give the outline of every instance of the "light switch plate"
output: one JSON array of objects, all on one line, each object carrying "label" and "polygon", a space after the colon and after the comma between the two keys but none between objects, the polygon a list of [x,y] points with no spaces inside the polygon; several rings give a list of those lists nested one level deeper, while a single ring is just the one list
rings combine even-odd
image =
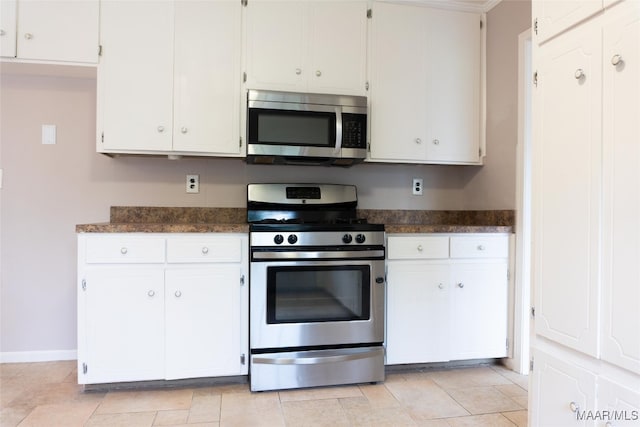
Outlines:
[{"label": "light switch plate", "polygon": [[42,144],[45,145],[52,145],[56,144],[56,125],[49,125],[43,124],[42,127]]}]

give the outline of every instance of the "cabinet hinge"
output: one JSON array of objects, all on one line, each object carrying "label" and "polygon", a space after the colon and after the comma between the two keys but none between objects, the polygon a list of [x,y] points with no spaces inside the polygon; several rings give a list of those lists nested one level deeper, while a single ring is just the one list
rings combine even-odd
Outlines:
[{"label": "cabinet hinge", "polygon": [[243,83],[246,83],[247,79],[247,73],[245,72],[243,72]]},{"label": "cabinet hinge", "polygon": [[245,284],[245,275],[241,275],[240,280],[241,287],[242,286],[246,285]]},{"label": "cabinet hinge", "polygon": [[88,367],[86,363],[83,363],[82,366],[82,370],[83,374],[87,374],[88,370]]},{"label": "cabinet hinge", "polygon": [[530,371],[533,371],[534,367],[534,361],[532,358],[530,361],[529,367]]},{"label": "cabinet hinge", "polygon": [[369,141],[367,144],[367,150],[370,154],[371,150],[371,144]]},{"label": "cabinet hinge", "polygon": [[241,0],[241,2],[242,6],[246,7],[248,4],[248,0]]},{"label": "cabinet hinge", "polygon": [[534,318],[535,318],[535,308],[533,305],[530,310],[531,317]]},{"label": "cabinet hinge", "polygon": [[246,356],[244,353],[240,355],[240,363],[243,365],[247,364],[246,363]]},{"label": "cabinet hinge", "polygon": [[371,19],[372,17],[372,9],[367,9],[367,15],[366,15],[368,19]]},{"label": "cabinet hinge", "polygon": [[81,286],[83,291],[86,291],[86,279],[82,279]]},{"label": "cabinet hinge", "polygon": [[536,88],[538,85],[538,73],[536,70],[533,75],[533,83]]},{"label": "cabinet hinge", "polygon": [[239,139],[239,146],[241,149],[243,145],[243,141],[241,136]]},{"label": "cabinet hinge", "polygon": [[479,147],[478,152],[478,157],[481,158],[482,156],[482,149],[483,148]]},{"label": "cabinet hinge", "polygon": [[505,345],[506,347],[507,352],[509,349],[509,340],[507,337]]},{"label": "cabinet hinge", "polygon": [[104,132],[102,132],[101,135],[101,142],[104,143]]},{"label": "cabinet hinge", "polygon": [[534,31],[537,36],[538,33],[538,18],[535,18],[534,21]]},{"label": "cabinet hinge", "polygon": [[483,22],[484,21],[480,20],[480,29],[483,29]]},{"label": "cabinet hinge", "polygon": [[102,45],[99,45],[98,50],[98,56],[102,56],[103,49]]},{"label": "cabinet hinge", "polygon": [[365,84],[365,88],[368,92],[369,88],[369,84],[368,80]]},{"label": "cabinet hinge", "polygon": [[506,275],[508,282],[510,279],[510,271],[508,268],[507,271]]}]

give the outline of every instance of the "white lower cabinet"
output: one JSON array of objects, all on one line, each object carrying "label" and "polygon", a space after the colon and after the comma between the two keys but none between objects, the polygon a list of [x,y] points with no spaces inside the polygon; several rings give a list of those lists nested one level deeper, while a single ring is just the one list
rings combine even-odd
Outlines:
[{"label": "white lower cabinet", "polygon": [[508,355],[508,275],[509,255],[507,234],[459,235],[433,234],[403,235],[390,234],[388,238],[386,364],[424,363],[471,359],[504,357]]},{"label": "white lower cabinet", "polygon": [[239,375],[247,374],[248,368],[244,362],[248,347],[248,329],[247,236],[239,234],[197,234],[189,235],[155,234],[141,235],[111,234],[78,234],[78,383],[83,384]]}]

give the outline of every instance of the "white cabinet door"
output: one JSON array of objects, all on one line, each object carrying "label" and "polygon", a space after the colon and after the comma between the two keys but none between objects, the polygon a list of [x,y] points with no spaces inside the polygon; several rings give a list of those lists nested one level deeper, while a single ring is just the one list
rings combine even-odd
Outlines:
[{"label": "white cabinet door", "polygon": [[534,0],[532,6],[532,15],[534,22],[534,32],[537,43],[541,43],[558,34],[601,10],[603,6],[603,0],[560,1],[538,0]]},{"label": "white cabinet door", "polygon": [[640,389],[637,387],[634,389],[623,386],[613,381],[600,377],[598,380],[598,390],[597,399],[598,409],[601,414],[610,414],[606,417],[598,422],[597,426],[606,427],[628,427],[637,426],[640,419]]},{"label": "white cabinet door", "polygon": [[604,137],[603,240],[602,321],[602,359],[640,374],[640,285],[640,195],[640,5],[636,3],[620,11],[620,17],[604,27],[604,56],[603,133]]},{"label": "white cabinet door", "polygon": [[310,3],[308,13],[309,18],[308,31],[309,44],[308,49],[309,54],[307,71],[308,87],[310,91],[322,93],[366,95],[367,9],[367,1],[342,1],[338,2],[316,2]]},{"label": "white cabinet door", "polygon": [[506,261],[498,262],[486,260],[480,263],[453,262],[452,267],[452,275],[451,344],[451,350],[450,359],[455,360],[504,357],[507,355],[508,311],[508,283],[507,276],[508,266]]},{"label": "white cabinet door", "polygon": [[220,155],[240,155],[240,131],[241,21],[241,3],[235,0],[217,1],[179,1],[175,3],[175,15],[174,116],[173,151],[216,153]]},{"label": "white cabinet door", "polygon": [[151,380],[164,378],[164,276],[163,267],[125,266],[110,266],[108,267],[92,267],[85,270],[85,289],[79,289],[79,306],[78,321],[83,323],[80,334],[79,362],[86,364],[86,374],[83,366],[79,366],[78,380],[80,384]]},{"label": "white cabinet door", "polygon": [[309,71],[305,69],[306,31],[306,3],[299,1],[269,1],[260,0],[250,2],[246,11],[247,84],[248,88],[290,91],[303,91],[306,84],[306,75]]},{"label": "white cabinet door", "polygon": [[601,169],[601,41],[598,30],[589,31],[590,23],[541,49],[537,70],[537,87],[534,91],[534,110],[533,189],[533,242],[535,302],[535,333],[593,356],[597,356],[598,314],[599,248]]},{"label": "white cabinet door", "polygon": [[336,2],[314,1],[287,1],[257,0],[248,3],[246,14],[247,87],[255,89],[342,94],[365,95],[367,1],[346,1]]},{"label": "white cabinet door", "polygon": [[427,30],[425,9],[421,7],[375,2],[373,8],[373,18],[371,24],[371,45],[370,49],[371,73],[370,121],[371,131],[371,159],[408,162],[420,162],[426,158],[427,134],[427,104],[425,99],[428,91],[428,79]]},{"label": "white cabinet door", "polygon": [[16,40],[17,0],[0,0],[0,57],[16,57]]},{"label": "white cabinet door", "polygon": [[482,34],[480,14],[380,2],[374,2],[371,26],[370,62],[371,104],[371,139],[370,160],[409,163],[478,164],[482,161],[480,157],[481,80]]},{"label": "white cabinet door", "polygon": [[97,82],[98,109],[97,113],[98,151],[134,151],[143,152],[172,150],[173,70],[173,1],[154,2],[136,1],[102,1],[101,6],[101,43],[104,51],[98,67]]},{"label": "white cabinet door", "polygon": [[17,25],[17,57],[21,59],[73,62],[97,63],[99,45],[98,40],[99,0],[19,0],[19,9]]},{"label": "white cabinet door", "polygon": [[232,375],[240,375],[242,371],[241,356],[242,352],[241,341],[241,270],[239,264],[218,264],[214,266],[179,268],[169,268],[166,272],[166,339],[165,343],[166,359],[166,379],[190,378]]},{"label": "white cabinet door", "polygon": [[449,319],[450,307],[449,266],[445,264],[428,264],[424,262],[408,261],[410,262],[389,262],[387,272],[387,324],[386,347],[386,365],[399,364],[437,362],[449,360]]},{"label": "white cabinet door", "polygon": [[533,354],[534,358],[534,367],[532,375],[532,387],[529,398],[530,402],[529,409],[531,427],[572,426],[593,426],[593,419],[578,420],[577,417],[582,411],[595,409],[596,376],[574,364],[548,354],[534,348]]}]

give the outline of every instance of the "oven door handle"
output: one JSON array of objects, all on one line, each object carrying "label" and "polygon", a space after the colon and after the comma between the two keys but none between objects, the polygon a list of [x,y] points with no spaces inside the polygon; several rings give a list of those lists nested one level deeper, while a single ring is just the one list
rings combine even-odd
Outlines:
[{"label": "oven door handle", "polygon": [[276,357],[254,356],[252,360],[254,364],[288,365],[311,365],[327,363],[335,363],[370,358],[379,354],[381,350],[377,348],[369,351],[353,353],[349,354],[333,355],[314,357]]},{"label": "oven door handle", "polygon": [[370,258],[384,258],[385,254],[383,249],[378,250],[348,251],[254,251],[252,254],[252,258],[256,260],[277,260],[281,259],[285,260],[308,259],[341,259]]}]

